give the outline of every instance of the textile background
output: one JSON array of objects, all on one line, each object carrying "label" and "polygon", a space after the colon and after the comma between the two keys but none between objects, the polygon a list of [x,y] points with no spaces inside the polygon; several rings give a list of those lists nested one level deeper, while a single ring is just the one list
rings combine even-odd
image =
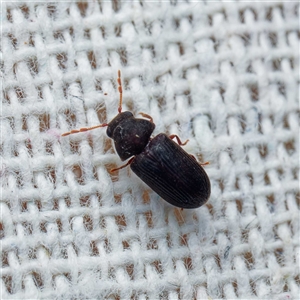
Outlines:
[{"label": "textile background", "polygon": [[[282,2],[142,1],[32,2],[1,2],[1,72],[2,78],[1,133],[1,299],[182,299],[298,299],[299,293],[299,2]],[[124,164],[115,153],[104,128],[63,137],[62,133],[73,129],[107,122],[117,114],[118,96],[116,80],[120,68],[124,92],[123,110],[131,110],[136,116],[140,111],[151,115],[156,125],[154,135],[162,132],[179,135],[182,140],[190,139],[183,148],[202,162],[209,161],[205,169],[211,180],[212,194],[206,205],[194,210],[178,210],[164,201],[127,168],[111,174],[110,169]]]}]

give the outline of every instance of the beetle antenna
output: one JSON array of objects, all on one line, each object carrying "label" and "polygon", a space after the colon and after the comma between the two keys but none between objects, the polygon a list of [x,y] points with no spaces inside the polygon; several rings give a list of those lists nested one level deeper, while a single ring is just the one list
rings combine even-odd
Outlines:
[{"label": "beetle antenna", "polygon": [[122,100],[123,96],[122,98],[123,94],[122,85],[121,76],[121,72],[122,71],[118,70],[118,76],[117,80],[118,84],[119,98],[119,103],[118,112],[121,113],[122,111]]},{"label": "beetle antenna", "polygon": [[83,132],[89,131],[97,128],[109,126],[108,125],[107,123],[104,123],[102,124],[90,127],[86,127],[78,129],[74,129],[68,132],[61,134],[61,136],[67,136],[71,134]]}]

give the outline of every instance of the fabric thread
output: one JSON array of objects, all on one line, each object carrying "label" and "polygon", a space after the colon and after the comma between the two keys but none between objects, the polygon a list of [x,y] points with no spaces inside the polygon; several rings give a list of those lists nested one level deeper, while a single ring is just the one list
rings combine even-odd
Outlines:
[{"label": "fabric thread", "polygon": [[[282,1],[273,2],[145,1],[100,1],[80,2],[1,2],[2,41],[1,46],[2,99],[1,114],[1,299],[266,299],[299,299],[299,24],[299,3]],[[119,68],[122,72],[123,92],[123,111],[130,110],[137,116],[140,111],[151,115],[156,125],[155,133],[177,134],[183,140],[190,139],[184,149],[202,162],[209,161],[209,165],[204,167],[211,180],[212,194],[206,205],[194,210],[177,210],[161,199],[131,172],[129,167],[112,174],[108,171],[123,164],[115,153],[104,128],[65,137],[60,135],[70,130],[104,123],[116,116],[119,96],[116,81]]]}]

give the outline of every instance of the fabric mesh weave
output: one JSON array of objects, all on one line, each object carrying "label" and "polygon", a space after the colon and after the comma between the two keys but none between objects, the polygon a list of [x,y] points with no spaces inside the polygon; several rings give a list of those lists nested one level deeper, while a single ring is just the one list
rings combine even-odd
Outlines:
[{"label": "fabric mesh weave", "polygon": [[[290,1],[262,2],[158,1],[140,1],[39,2],[1,2],[1,27],[2,31],[1,52],[2,94],[1,119],[1,299],[214,299],[299,299],[299,293],[299,3]],[[108,170],[123,165],[106,135],[106,127],[61,138],[63,132],[110,121],[117,113],[119,95],[116,82],[118,68],[122,71],[123,93],[123,111],[143,112],[152,116],[156,125],[155,133],[177,134],[183,141],[190,139],[184,149],[202,162],[209,161],[209,165],[204,167],[211,180],[212,192],[207,204],[195,210],[177,210],[161,199],[127,168],[112,174]]]}]

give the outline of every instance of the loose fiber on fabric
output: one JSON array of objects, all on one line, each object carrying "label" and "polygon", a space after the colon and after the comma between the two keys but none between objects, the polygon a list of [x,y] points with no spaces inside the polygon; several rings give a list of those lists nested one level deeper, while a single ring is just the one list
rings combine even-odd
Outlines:
[{"label": "loose fiber on fabric", "polygon": [[[299,299],[299,39],[299,3],[290,1],[263,2],[157,1],[141,1],[39,2],[2,2],[1,24],[2,28],[1,53],[2,92],[1,121],[1,299],[294,299]],[[119,68],[121,70],[124,94],[123,111],[130,110],[136,117],[140,111],[151,115],[156,125],[155,133],[177,134],[183,141],[190,139],[184,149],[201,161],[211,163],[204,167],[211,180],[212,194],[207,204],[195,210],[179,210],[166,203],[127,168],[111,174],[111,169],[122,165],[104,128],[62,137],[62,133],[82,127],[92,126],[110,121],[117,113],[119,98],[116,81]]]}]

